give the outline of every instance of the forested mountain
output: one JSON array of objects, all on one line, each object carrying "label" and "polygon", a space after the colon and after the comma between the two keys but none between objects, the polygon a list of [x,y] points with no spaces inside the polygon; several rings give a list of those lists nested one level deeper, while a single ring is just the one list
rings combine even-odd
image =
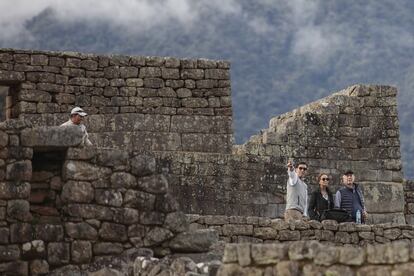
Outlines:
[{"label": "forested mountain", "polygon": [[[234,126],[237,143],[242,143],[252,135],[266,127],[270,118],[356,83],[394,84],[399,90],[399,112],[405,176],[414,179],[414,101],[413,97],[414,81],[414,64],[412,58],[414,54],[414,2],[408,0],[394,1],[315,1],[294,0],[290,1],[269,0],[211,1],[207,4],[191,4],[196,2],[183,1],[153,1],[159,6],[151,6],[148,1],[135,1],[146,3],[153,9],[144,11],[125,6],[130,12],[122,10],[122,4],[129,1],[120,1],[119,10],[113,9],[113,15],[84,12],[80,3],[77,10],[69,10],[72,14],[65,14],[53,5],[26,17],[22,26],[0,21],[0,47],[7,47],[48,50],[65,50],[98,53],[187,57],[200,57],[231,60],[233,108],[235,121]],[[169,6],[172,2],[188,4],[189,9],[180,9]]]}]

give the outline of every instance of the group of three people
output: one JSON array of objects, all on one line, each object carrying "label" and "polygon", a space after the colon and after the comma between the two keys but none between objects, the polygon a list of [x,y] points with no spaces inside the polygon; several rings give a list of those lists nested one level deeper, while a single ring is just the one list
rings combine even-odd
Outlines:
[{"label": "group of three people", "polygon": [[319,174],[318,179],[319,188],[311,193],[310,199],[308,203],[308,187],[304,180],[308,168],[306,162],[300,162],[294,166],[290,160],[287,165],[288,169],[288,177],[286,199],[286,203],[285,220],[293,220],[302,219],[307,217],[314,220],[321,220],[323,212],[327,210],[331,210],[335,208],[346,210],[350,215],[349,221],[357,221],[357,213],[361,214],[361,221],[364,222],[367,216],[363,194],[358,184],[355,183],[355,177],[353,172],[349,170],[344,173],[342,178],[343,186],[335,193],[335,198],[329,188],[329,182],[331,179],[328,174],[324,173]]}]

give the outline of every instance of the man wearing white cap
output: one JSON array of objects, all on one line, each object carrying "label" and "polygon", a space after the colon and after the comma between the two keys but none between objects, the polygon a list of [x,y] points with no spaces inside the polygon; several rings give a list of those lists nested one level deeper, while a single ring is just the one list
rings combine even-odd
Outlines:
[{"label": "man wearing white cap", "polygon": [[79,107],[76,107],[71,110],[70,115],[70,119],[66,122],[60,125],[63,126],[72,126],[74,125],[79,126],[84,134],[82,141],[82,145],[92,145],[91,141],[89,140],[87,131],[86,130],[86,126],[82,123],[83,117],[87,116],[87,114],[83,109]]}]

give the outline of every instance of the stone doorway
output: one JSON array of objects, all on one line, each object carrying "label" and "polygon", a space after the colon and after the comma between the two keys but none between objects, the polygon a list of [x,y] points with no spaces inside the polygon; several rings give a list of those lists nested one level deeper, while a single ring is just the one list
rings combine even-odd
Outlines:
[{"label": "stone doorway", "polygon": [[66,155],[66,149],[59,149],[53,148],[53,150],[46,148],[34,148],[33,152],[32,167],[31,193],[29,198],[31,212],[35,220],[41,223],[61,223],[60,215],[61,201],[60,197],[62,185],[62,168]]}]

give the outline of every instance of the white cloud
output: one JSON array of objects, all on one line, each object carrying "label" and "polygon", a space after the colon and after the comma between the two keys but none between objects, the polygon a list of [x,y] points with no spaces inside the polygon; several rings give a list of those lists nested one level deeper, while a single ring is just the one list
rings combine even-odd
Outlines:
[{"label": "white cloud", "polygon": [[228,0],[224,1],[216,0],[202,1],[180,0],[99,0],[15,0],[11,1],[7,0],[2,0],[0,3],[0,10],[2,14],[0,18],[0,40],[8,41],[17,39],[23,35],[30,35],[26,26],[28,22],[46,10],[59,22],[106,22],[117,27],[122,27],[127,32],[133,32],[144,31],[153,27],[165,24],[181,24],[186,27],[191,26],[199,19],[201,15],[206,13],[217,14],[227,14],[238,13],[241,9],[235,0]]}]

